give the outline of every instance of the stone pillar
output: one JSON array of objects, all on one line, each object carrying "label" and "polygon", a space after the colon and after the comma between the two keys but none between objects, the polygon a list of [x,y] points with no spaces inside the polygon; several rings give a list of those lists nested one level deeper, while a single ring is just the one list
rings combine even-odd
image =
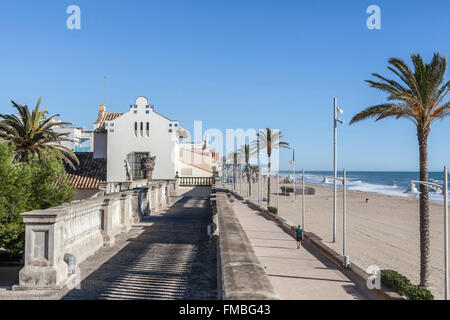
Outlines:
[{"label": "stone pillar", "polygon": [[157,191],[157,187],[156,185],[152,185],[151,188],[151,210],[152,212],[156,212],[158,209],[158,202]]},{"label": "stone pillar", "polygon": [[134,221],[133,220],[132,201],[133,191],[126,191],[121,194],[120,199],[121,203],[120,208],[121,206],[121,226],[122,224],[121,231],[123,232],[127,232],[130,230],[132,225]]},{"label": "stone pillar", "polygon": [[140,193],[141,191],[138,189],[134,189],[132,192],[132,199],[131,204],[132,202],[133,223],[138,223],[140,220],[140,199],[139,201]]},{"label": "stone pillar", "polygon": [[166,201],[166,205],[170,205],[171,201],[169,190],[170,186],[170,182],[166,182],[168,183],[165,183],[165,189]]},{"label": "stone pillar", "polygon": [[104,246],[109,247],[114,245],[115,241],[115,236],[113,231],[112,212],[112,204],[113,200],[110,198],[105,198],[102,206],[101,221],[101,230],[103,238],[104,244]]},{"label": "stone pillar", "polygon": [[164,201],[163,200],[162,188],[162,184],[158,184],[157,189],[158,205],[158,209],[161,209],[163,206]]},{"label": "stone pillar", "polygon": [[146,202],[144,210],[144,214],[149,216],[151,213],[151,200],[152,202],[151,195],[151,188],[146,187],[144,190],[145,192],[143,196],[145,197]]},{"label": "stone pillar", "polygon": [[37,210],[21,214],[25,227],[25,264],[19,273],[19,286],[15,289],[55,289],[62,288],[65,284],[68,277],[68,266],[64,261],[64,213],[62,207],[57,209]]}]

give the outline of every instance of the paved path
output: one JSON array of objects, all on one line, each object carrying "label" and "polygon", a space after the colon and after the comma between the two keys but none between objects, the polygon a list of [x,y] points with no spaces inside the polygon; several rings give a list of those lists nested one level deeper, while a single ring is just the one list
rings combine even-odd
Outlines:
[{"label": "paved path", "polygon": [[281,229],[277,224],[261,215],[256,211],[251,209],[243,203],[237,200],[232,204],[236,214],[250,241],[259,260],[265,267],[270,280],[275,289],[283,300],[320,300],[324,299],[331,300],[370,299],[366,291],[350,280],[347,275],[339,270],[331,263],[323,258],[319,251],[306,245],[297,251],[295,240]]},{"label": "paved path", "polygon": [[[206,227],[210,213],[209,197],[210,193],[210,188],[203,187],[194,189],[186,194],[177,202],[165,212],[148,217],[129,232],[137,234],[113,256],[82,281],[80,290],[74,289],[64,296],[65,299],[217,299],[216,253],[214,244],[210,243],[206,235]],[[88,270],[90,264],[95,264],[96,259],[101,259],[101,252],[85,260],[84,270]],[[142,232],[137,231],[141,228]]]}]

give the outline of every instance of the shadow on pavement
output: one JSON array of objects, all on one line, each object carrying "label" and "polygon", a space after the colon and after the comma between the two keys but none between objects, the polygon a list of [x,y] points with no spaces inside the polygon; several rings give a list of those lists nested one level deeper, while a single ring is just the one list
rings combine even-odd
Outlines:
[{"label": "shadow on pavement", "polygon": [[[211,214],[209,199],[210,188],[198,187],[188,192],[165,212],[161,214],[144,217],[143,226],[137,226],[145,230],[138,236],[129,240],[127,245],[114,256],[93,272],[81,282],[81,289],[74,289],[67,293],[63,299],[158,299],[217,299],[217,278],[216,249],[215,244],[210,242],[205,230]],[[87,259],[96,259],[94,255]]]}]

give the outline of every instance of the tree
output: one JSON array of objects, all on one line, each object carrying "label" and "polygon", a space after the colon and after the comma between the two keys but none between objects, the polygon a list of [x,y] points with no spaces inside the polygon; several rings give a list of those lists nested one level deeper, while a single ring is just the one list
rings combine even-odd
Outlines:
[{"label": "tree", "polygon": [[41,102],[40,97],[35,108],[31,114],[27,105],[23,106],[11,101],[13,105],[18,111],[18,115],[14,115],[0,114],[0,118],[4,119],[0,123],[0,140],[8,143],[14,146],[14,161],[19,162],[26,162],[35,157],[41,160],[51,154],[58,156],[75,169],[73,162],[79,164],[78,159],[72,151],[62,146],[60,142],[67,141],[73,141],[67,138],[68,133],[58,133],[53,130],[53,126],[68,125],[71,123],[65,122],[56,122],[51,120],[59,115],[58,113],[46,119],[47,110],[39,110]]},{"label": "tree", "polygon": [[65,203],[73,200],[75,196],[75,191],[67,179],[62,161],[54,155],[45,158],[41,161],[35,158],[23,163],[13,163],[14,151],[14,147],[5,143],[0,143],[0,247],[6,249],[9,254],[18,255],[22,254],[24,246],[24,227],[20,213],[38,209],[45,209]]},{"label": "tree", "polygon": [[257,153],[262,149],[266,149],[268,158],[268,182],[267,199],[268,206],[270,203],[270,199],[271,189],[270,185],[271,177],[271,161],[272,151],[279,148],[289,148],[289,143],[280,140],[284,137],[283,136],[282,132],[278,130],[276,131],[269,128],[264,129],[266,130],[261,130],[258,134],[258,139],[253,142],[253,146]]},{"label": "tree", "polygon": [[[429,181],[428,170],[428,138],[432,124],[438,119],[442,119],[450,114],[450,102],[444,100],[450,89],[450,81],[443,83],[447,66],[447,58],[435,53],[430,63],[425,63],[419,53],[411,56],[414,67],[414,73],[403,60],[396,58],[390,58],[388,69],[394,73],[402,82],[392,80],[375,73],[371,75],[382,81],[365,80],[371,87],[379,89],[388,94],[387,100],[392,102],[378,105],[367,108],[354,116],[350,123],[351,124],[370,118],[375,118],[375,122],[392,116],[396,119],[403,118],[409,120],[416,126],[419,148],[420,172],[420,180]],[[429,192],[426,186],[421,185],[420,204],[420,285],[425,287],[429,285],[430,256],[429,205]]]},{"label": "tree", "polygon": [[248,144],[243,144],[239,151],[240,155],[240,156],[243,160],[244,163],[245,161],[245,166],[244,171],[246,172],[248,183],[248,189],[249,195],[251,198],[251,170],[250,165],[249,163],[251,154],[252,154],[250,145]]}]

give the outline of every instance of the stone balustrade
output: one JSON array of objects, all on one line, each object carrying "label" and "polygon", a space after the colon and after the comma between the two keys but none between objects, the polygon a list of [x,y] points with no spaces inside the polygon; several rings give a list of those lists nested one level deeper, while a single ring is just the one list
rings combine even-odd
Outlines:
[{"label": "stone balustrade", "polygon": [[209,186],[213,185],[214,179],[213,177],[180,177],[179,180],[179,185],[182,186]]},{"label": "stone balustrade", "polygon": [[59,289],[63,287],[70,281],[72,276],[68,263],[73,262],[77,265],[104,246],[113,246],[117,235],[121,233],[128,232],[134,223],[139,222],[141,217],[151,212],[165,208],[170,202],[170,196],[176,188],[172,181],[160,181],[148,183],[130,183],[127,187],[124,182],[120,187],[121,191],[108,194],[103,196],[65,204],[44,210],[38,210],[22,213],[23,221],[25,225],[25,252],[24,267],[19,273],[19,285],[13,288],[16,290],[33,289]]}]

